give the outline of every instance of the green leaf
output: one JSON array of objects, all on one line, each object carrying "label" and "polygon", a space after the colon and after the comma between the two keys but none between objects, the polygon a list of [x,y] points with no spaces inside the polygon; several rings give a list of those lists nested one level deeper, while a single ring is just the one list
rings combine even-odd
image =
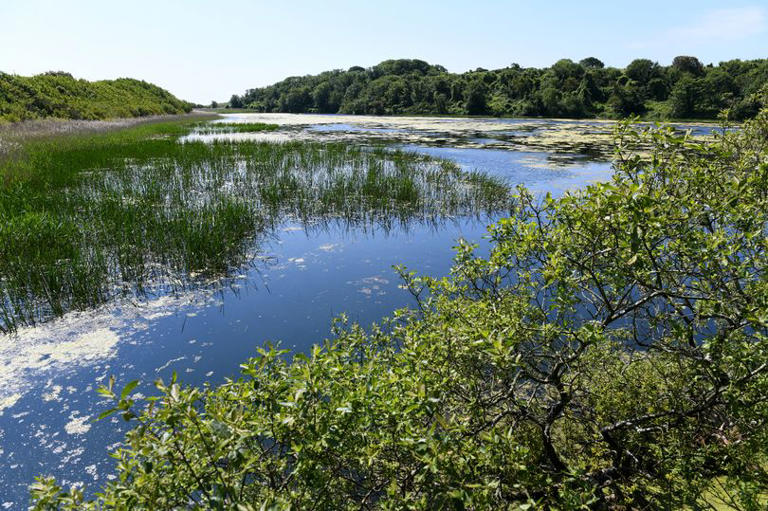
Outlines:
[{"label": "green leaf", "polygon": [[101,413],[94,421],[102,420],[107,417],[111,416],[113,414],[117,411],[117,408],[111,408]]},{"label": "green leaf", "polygon": [[121,399],[124,399],[128,397],[128,396],[135,387],[139,385],[139,380],[134,380],[130,382],[123,388],[123,389],[121,393]]}]

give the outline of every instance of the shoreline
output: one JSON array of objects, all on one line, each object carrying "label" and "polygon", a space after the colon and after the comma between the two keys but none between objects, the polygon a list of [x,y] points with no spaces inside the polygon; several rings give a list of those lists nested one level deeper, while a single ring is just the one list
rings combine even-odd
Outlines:
[{"label": "shoreline", "polygon": [[191,113],[150,116],[117,118],[98,120],[94,120],[51,118],[30,119],[16,122],[0,123],[0,139],[14,137],[33,138],[49,136],[103,132],[136,126],[136,125],[200,119],[204,120],[218,118],[219,114],[194,109]]},{"label": "shoreline", "polygon": [[187,114],[178,114],[155,116],[120,118],[101,120],[92,120],[49,118],[27,120],[11,123],[0,123],[0,169],[4,160],[11,158],[20,150],[25,143],[36,140],[85,135],[92,135],[117,131],[143,125],[170,122],[200,121],[211,120],[221,117],[217,114],[195,110]]}]

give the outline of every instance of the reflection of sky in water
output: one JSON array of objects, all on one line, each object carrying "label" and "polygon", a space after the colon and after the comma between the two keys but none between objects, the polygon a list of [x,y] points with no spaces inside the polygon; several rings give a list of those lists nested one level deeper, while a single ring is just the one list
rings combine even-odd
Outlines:
[{"label": "reflection of sky in water", "polygon": [[428,147],[408,145],[401,148],[443,158],[450,159],[456,162],[466,171],[480,171],[503,178],[514,187],[518,184],[524,184],[530,189],[536,192],[550,192],[557,194],[600,180],[606,180],[610,174],[610,164],[602,162],[591,162],[582,156],[539,152],[528,152],[487,149],[440,147]]},{"label": "reflection of sky in water", "polygon": [[479,137],[475,138],[468,139],[472,142],[483,145],[504,145],[507,143],[501,139],[495,138],[488,138]]},{"label": "reflection of sky in water", "polygon": [[[270,244],[261,248],[262,258],[221,290],[158,298],[140,307],[111,305],[86,313],[74,313],[34,329],[21,330],[21,339],[0,338],[0,379],[14,384],[0,386],[0,489],[0,505],[19,507],[28,500],[27,486],[37,474],[51,474],[66,482],[103,483],[112,463],[105,450],[121,441],[121,421],[91,423],[88,419],[104,410],[93,389],[114,373],[120,386],[135,378],[144,382],[135,392],[152,394],[151,382],[158,377],[168,378],[175,370],[183,381],[194,384],[222,382],[225,377],[237,375],[239,364],[266,340],[281,340],[286,347],[305,350],[328,335],[332,317],[345,311],[353,321],[369,324],[399,307],[413,304],[410,294],[398,288],[399,281],[391,266],[402,263],[419,272],[440,275],[449,270],[456,240],[461,237],[480,243],[489,220],[460,219],[439,225],[412,225],[385,233],[380,231],[365,232],[334,225],[308,232],[294,225],[284,225]],[[523,183],[538,192],[550,191],[557,193],[609,176],[609,164],[589,162],[577,156],[550,153],[405,145],[407,149],[454,160],[466,170],[478,170],[502,177],[512,184]]]},{"label": "reflection of sky in water", "polygon": [[[468,220],[447,223],[439,230],[426,226],[414,226],[408,231],[360,233],[338,227],[309,233],[287,226],[279,233],[279,240],[265,250],[275,259],[254,267],[219,293],[148,309],[154,318],[146,322],[141,311],[127,305],[124,310],[105,308],[70,325],[73,338],[79,336],[96,325],[120,338],[113,354],[87,364],[63,364],[44,371],[29,371],[21,397],[0,416],[0,442],[5,468],[0,475],[0,484],[18,504],[26,499],[26,486],[40,473],[53,474],[65,481],[104,482],[99,477],[113,465],[104,448],[115,445],[122,438],[115,429],[121,421],[91,423],[84,419],[104,410],[93,389],[114,373],[120,385],[137,378],[145,382],[136,392],[153,393],[150,383],[157,377],[169,378],[173,370],[187,383],[200,384],[206,381],[218,382],[237,373],[239,363],[255,353],[255,348],[266,340],[282,340],[285,346],[303,351],[328,335],[332,317],[346,311],[352,320],[366,325],[399,307],[413,304],[408,294],[400,289],[392,265],[400,262],[425,273],[442,274],[450,268],[451,247],[460,236],[480,241],[486,222]],[[58,336],[63,333],[52,328],[51,335]]]}]

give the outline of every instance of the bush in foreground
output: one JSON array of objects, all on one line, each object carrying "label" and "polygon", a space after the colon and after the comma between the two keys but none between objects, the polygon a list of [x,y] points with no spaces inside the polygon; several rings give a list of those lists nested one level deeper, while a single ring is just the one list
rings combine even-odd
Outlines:
[{"label": "bush in foreground", "polygon": [[79,491],[62,492],[52,479],[39,479],[32,490],[36,509],[284,509],[530,509],[702,509],[724,500],[733,508],[756,509],[764,505],[768,483],[768,234],[768,110],[742,129],[705,146],[661,129],[638,133],[625,125],[617,134],[617,162],[614,180],[541,203],[521,188],[514,215],[489,228],[493,247],[488,257],[478,257],[471,246],[460,245],[451,274],[443,279],[421,278],[402,269],[405,284],[418,298],[418,309],[398,312],[390,322],[367,331],[339,322],[334,339],[288,361],[285,352],[269,346],[242,366],[243,377],[214,388],[188,388],[175,381],[156,384],[160,392],[145,408],[131,398],[133,383],[117,394],[110,385],[101,392],[116,401],[115,412],[136,423],[117,457],[117,476],[93,502],[84,502]]}]

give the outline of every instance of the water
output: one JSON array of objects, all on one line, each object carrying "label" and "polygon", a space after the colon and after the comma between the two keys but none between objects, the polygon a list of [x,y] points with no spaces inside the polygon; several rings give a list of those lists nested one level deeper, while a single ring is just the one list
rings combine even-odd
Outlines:
[{"label": "water", "polygon": [[[412,223],[387,230],[352,228],[335,222],[306,231],[297,224],[284,222],[259,250],[259,257],[222,287],[151,298],[139,304],[116,303],[83,313],[74,313],[34,328],[21,328],[17,338],[0,337],[0,459],[0,507],[21,508],[27,503],[27,487],[37,474],[54,475],[64,484],[83,482],[92,488],[104,482],[113,465],[106,452],[120,443],[122,425],[118,419],[93,423],[89,419],[105,409],[93,389],[114,374],[119,386],[137,378],[143,382],[134,392],[152,394],[151,382],[158,377],[168,379],[174,370],[185,383],[220,382],[237,374],[239,365],[267,340],[281,341],[282,346],[304,351],[328,335],[332,318],[343,312],[361,324],[370,324],[400,307],[413,305],[413,298],[401,288],[392,266],[399,263],[429,275],[444,275],[451,267],[452,248],[460,237],[482,245],[485,228],[494,218],[449,218],[437,224]],[[434,126],[464,122],[438,119],[423,131],[458,143],[437,145],[421,143],[420,127],[406,128],[397,118],[391,125],[378,120],[375,126],[346,118],[339,122],[293,123],[283,131],[287,138],[334,136],[342,132],[347,139],[358,136],[361,143],[370,144],[371,128],[389,130],[374,135],[390,137],[405,132],[414,137],[392,139],[393,146],[452,159],[464,168],[501,176],[512,184],[523,183],[536,191],[559,193],[610,176],[610,163],[563,151],[512,151],[469,139],[495,140],[492,136],[476,136],[486,127],[505,123],[497,120],[478,121],[466,129],[450,128],[448,135]],[[250,121],[246,114],[230,117]]]}]

